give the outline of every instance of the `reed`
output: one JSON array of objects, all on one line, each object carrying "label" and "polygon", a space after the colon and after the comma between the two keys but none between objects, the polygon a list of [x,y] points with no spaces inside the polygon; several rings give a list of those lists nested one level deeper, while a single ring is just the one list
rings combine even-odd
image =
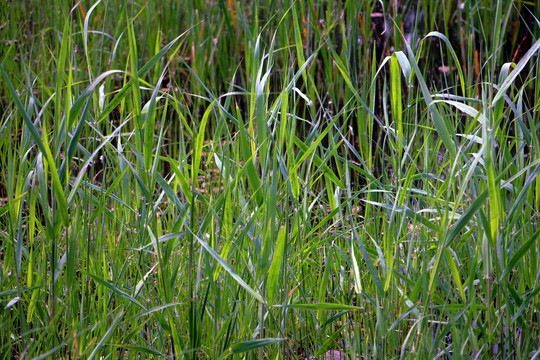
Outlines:
[{"label": "reed", "polygon": [[537,358],[540,354],[538,213],[540,205],[539,101],[539,9],[527,1],[423,2],[321,1],[96,1],[5,2],[0,8],[0,236],[0,353],[4,359],[239,358],[243,359],[386,358],[414,359],[453,358]]}]

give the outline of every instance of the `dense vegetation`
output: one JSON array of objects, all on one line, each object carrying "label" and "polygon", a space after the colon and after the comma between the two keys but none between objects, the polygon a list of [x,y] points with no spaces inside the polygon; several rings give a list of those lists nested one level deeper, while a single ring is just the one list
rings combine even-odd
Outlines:
[{"label": "dense vegetation", "polygon": [[217,358],[275,359],[338,358],[540,358],[540,256],[538,223],[540,214],[539,10],[532,1],[341,1],[289,0],[248,2],[229,0],[157,1],[34,1],[3,2],[0,8],[0,346],[1,358],[121,359],[167,357],[176,359]]}]

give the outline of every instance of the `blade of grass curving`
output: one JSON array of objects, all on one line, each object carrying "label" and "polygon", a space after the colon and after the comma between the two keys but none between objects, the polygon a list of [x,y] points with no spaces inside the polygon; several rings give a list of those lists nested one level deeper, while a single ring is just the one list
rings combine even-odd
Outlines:
[{"label": "blade of grass curving", "polygon": [[[183,208],[183,204],[181,203],[179,198],[175,192],[171,187],[167,181],[158,173],[156,171],[156,179],[163,191],[174,205],[179,209]],[[156,204],[157,207],[160,204]]]},{"label": "blade of grass curving", "polygon": [[70,165],[74,155],[76,149],[79,142],[80,136],[84,127],[86,117],[88,113],[89,103],[89,98],[86,103],[82,113],[81,118],[70,141],[67,152],[66,156],[64,159],[60,168],[59,175],[60,179],[64,182],[66,178],[66,172]]},{"label": "blade of grass curving", "polygon": [[451,228],[446,237],[445,246],[449,245],[456,239],[463,228],[469,223],[471,219],[478,209],[480,209],[484,202],[488,197],[488,190],[485,190],[478,196],[476,198],[468,209],[464,212],[456,223]]},{"label": "blade of grass curving", "polygon": [[512,318],[512,323],[514,323],[517,319],[521,317],[522,314],[526,308],[536,297],[540,291],[540,285],[538,285],[534,290],[529,293],[526,299],[519,308]]},{"label": "blade of grass curving", "polygon": [[261,303],[265,303],[263,297],[255,290],[248,285],[228,264],[216,251],[209,246],[207,242],[206,242],[200,238],[189,229],[192,235],[211,256],[231,275],[236,282],[257,300]]},{"label": "blade of grass curving", "polygon": [[502,282],[514,268],[522,258],[536,242],[536,240],[540,234],[540,231],[537,231],[531,238],[527,240],[513,256],[506,266],[503,272],[500,277],[500,281]]},{"label": "blade of grass curving", "polygon": [[410,63],[405,54],[401,51],[398,51],[394,52],[393,56],[395,55],[398,61],[406,81],[406,85],[410,85],[411,79],[411,72],[412,72]]},{"label": "blade of grass curving", "polygon": [[146,309],[142,304],[130,295],[109,282],[95,275],[86,272],[82,270],[85,273],[90,277],[97,283],[107,288],[113,292],[115,294],[121,297],[138,306],[143,309]]},{"label": "blade of grass curving", "polygon": [[169,357],[165,354],[159,351],[154,348],[133,345],[119,344],[115,344],[111,343],[113,344],[107,344],[108,346],[119,349],[119,351],[123,351],[128,350],[130,354],[131,353],[137,353],[139,357],[141,354],[145,354],[150,355],[150,358],[165,358]]},{"label": "blade of grass curving", "polygon": [[45,153],[50,170],[49,171],[51,175],[52,179],[52,184],[58,206],[58,211],[63,225],[67,227],[69,223],[67,211],[68,209],[66,199],[60,178],[55,164],[55,160],[49,147],[48,143],[47,132],[47,122],[43,122],[43,129],[42,133],[43,139],[43,146],[45,150]]},{"label": "blade of grass curving", "polygon": [[45,142],[42,140],[36,128],[32,122],[11,82],[4,69],[3,64],[0,64],[0,71],[9,91],[13,98],[26,126],[29,130],[32,137],[39,149],[46,158],[50,168],[50,172],[53,179],[53,187],[58,205],[58,209],[62,223],[66,226],[68,225],[67,206],[65,196],[62,187],[58,172],[57,172],[53,156],[48,146],[46,132],[46,123],[44,123],[44,130],[43,134]]},{"label": "blade of grass curving", "polygon": [[99,204],[93,212],[90,218],[89,223],[94,223],[95,219],[101,214],[101,211],[106,201],[111,195],[118,185],[122,180],[128,169],[127,167],[126,167],[123,172],[119,175],[117,177],[114,181],[108,188],[106,192],[101,199]]},{"label": "blade of grass curving", "polygon": [[[171,307],[182,306],[185,304],[179,303],[167,303],[169,304],[164,304],[156,306],[137,314],[126,320],[127,324],[135,320],[145,316],[151,315],[155,312],[159,312],[166,309],[170,308]],[[156,263],[156,265],[154,267],[158,265]]]},{"label": "blade of grass curving", "polygon": [[121,310],[118,316],[116,317],[111,325],[105,334],[101,339],[92,352],[88,358],[88,360],[92,360],[93,358],[97,356],[101,348],[112,334],[113,332],[116,328],[120,320],[124,314],[125,310]]},{"label": "blade of grass curving", "polygon": [[[330,180],[340,188],[342,189],[346,188],[342,182],[334,172],[326,163],[323,159],[322,159],[315,153],[313,157],[313,162],[319,167],[320,167],[323,172],[328,178]],[[303,142],[296,136],[294,136],[294,144],[300,148],[301,153],[297,155],[304,155],[309,149],[307,145]],[[332,149],[332,153],[337,150],[338,146],[337,146]]]},{"label": "blade of grass curving", "polygon": [[371,201],[369,200],[363,199],[361,200],[369,204],[384,208],[385,209],[399,213],[403,213],[412,219],[419,221],[428,228],[436,232],[439,230],[438,225],[407,207],[401,207],[383,203]]},{"label": "blade of grass curving", "polygon": [[[104,80],[111,75],[118,73],[124,73],[123,71],[117,70],[110,70],[101,74],[92,81],[73,103],[70,110],[68,128],[71,129],[79,111],[88,100],[87,99],[94,91],[97,86]],[[82,122],[83,117],[81,117]]]},{"label": "blade of grass curving", "polygon": [[47,352],[33,358],[33,360],[51,359],[51,355],[52,355],[54,359],[54,354],[58,351],[66,346],[72,339],[73,338],[67,337],[66,338],[62,343],[47,351]]},{"label": "blade of grass curving", "polygon": [[0,292],[0,298],[5,297],[9,297],[15,295],[33,291],[37,289],[41,289],[44,288],[44,285],[36,285],[38,286],[33,286],[31,287],[18,289],[6,290]]},{"label": "blade of grass curving", "polygon": [[457,150],[442,116],[438,110],[436,104],[432,104],[433,100],[423,76],[416,61],[415,56],[409,44],[405,42],[406,47],[409,55],[409,61],[414,71],[420,86],[421,91],[425,102],[431,115],[435,128],[437,132],[450,154],[452,159],[455,159],[457,154]]},{"label": "blade of grass curving", "polygon": [[4,80],[4,84],[11,95],[19,112],[23,119],[25,125],[29,130],[33,140],[36,144],[41,152],[46,156],[46,151],[41,138],[38,131],[31,120],[18,95],[15,89],[4,68],[3,62],[0,66],[0,71]]},{"label": "blade of grass curving", "polygon": [[513,204],[507,216],[505,223],[505,227],[513,223],[514,217],[518,217],[518,209],[523,205],[526,200],[529,193],[529,189],[534,182],[535,182],[538,177],[540,173],[540,165],[538,165],[529,175],[516,199]]},{"label": "blade of grass curving", "polygon": [[487,123],[487,119],[485,115],[481,112],[470,106],[460,102],[451,100],[434,100],[433,103],[437,103],[440,102],[448,104],[453,106],[464,113],[476,119],[482,124],[483,124]]},{"label": "blade of grass curving", "polygon": [[92,79],[92,72],[90,58],[90,51],[88,47],[88,38],[89,30],[88,32],[89,22],[90,18],[91,20],[91,15],[95,8],[100,4],[101,0],[98,0],[98,1],[94,3],[88,11],[84,19],[83,32],[83,42],[84,50],[86,58],[87,65],[87,69],[90,80]]},{"label": "blade of grass curving", "polygon": [[193,195],[191,189],[189,185],[189,181],[182,173],[178,166],[177,162],[171,159],[167,158],[165,158],[171,165],[171,169],[174,173],[177,178],[178,181],[186,199],[189,204],[191,204],[193,199]]},{"label": "blade of grass curving", "polygon": [[535,53],[540,49],[540,39],[538,39],[521,59],[510,75],[505,78],[504,82],[500,85],[497,93],[493,99],[492,106],[496,104],[504,95],[506,91],[515,80]]},{"label": "blade of grass curving", "polygon": [[417,309],[417,305],[413,305],[410,309],[406,311],[397,318],[387,331],[387,333],[389,333],[395,329],[399,324],[401,322],[408,317],[410,313]]},{"label": "blade of grass curving", "polygon": [[235,344],[228,348],[227,351],[220,355],[219,359],[224,359],[232,355],[240,354],[246,352],[275,344],[285,340],[284,338],[264,338],[266,339],[252,340]]},{"label": "blade of grass curving", "polygon": [[331,129],[338,119],[338,117],[336,117],[328,124],[327,124],[325,128],[317,138],[311,145],[302,155],[299,159],[297,159],[295,164],[293,168],[290,172],[293,173],[297,170],[308,157],[311,156],[314,151],[325,137]]},{"label": "blade of grass curving", "polygon": [[451,227],[450,231],[446,233],[446,238],[440,243],[443,245],[438,247],[437,252],[432,270],[430,279],[428,287],[430,293],[432,291],[437,279],[438,279],[438,273],[440,260],[444,249],[452,243],[458,236],[461,231],[469,222],[476,212],[480,209],[487,198],[489,193],[487,189],[479,195],[471,205],[461,216],[457,222]]},{"label": "blade of grass curving", "polygon": [[75,198],[76,193],[79,186],[83,178],[86,174],[87,168],[92,164],[94,157],[98,154],[100,150],[110,142],[130,120],[128,119],[121,124],[108,136],[103,139],[101,143],[87,159],[83,166],[79,169],[79,174],[72,184],[72,189],[67,199],[67,204],[71,205]]},{"label": "blade of grass curving", "polygon": [[448,47],[453,58],[456,64],[456,67],[458,71],[460,82],[462,93],[464,95],[466,94],[465,89],[465,82],[463,73],[462,68],[456,53],[455,52],[448,38],[443,34],[437,31],[433,31],[429,33],[423,38],[425,39],[429,37],[436,37],[443,41],[447,46]]},{"label": "blade of grass curving", "polygon": [[[132,90],[133,88],[132,82],[134,81],[132,76],[129,81],[125,83],[121,90],[118,93],[108,104],[102,112],[98,118],[98,122],[100,122],[106,118],[126,97]],[[167,44],[142,67],[139,70],[137,74],[137,78],[142,78],[149,71],[173,46],[176,43],[186,34],[190,31],[187,30]],[[179,44],[173,52],[172,56],[178,52],[182,44]]]}]

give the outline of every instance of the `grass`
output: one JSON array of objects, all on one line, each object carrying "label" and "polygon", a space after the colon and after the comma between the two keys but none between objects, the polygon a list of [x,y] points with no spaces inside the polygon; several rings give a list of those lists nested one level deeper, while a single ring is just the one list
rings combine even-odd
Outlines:
[{"label": "grass", "polygon": [[424,2],[318,1],[172,1],[36,2],[6,2],[0,9],[0,76],[0,354],[6,359],[84,358],[89,359],[175,358],[310,359],[341,355],[345,358],[465,359],[474,358],[527,359],[540,357],[539,258],[540,160],[539,145],[539,9],[528,1]]}]

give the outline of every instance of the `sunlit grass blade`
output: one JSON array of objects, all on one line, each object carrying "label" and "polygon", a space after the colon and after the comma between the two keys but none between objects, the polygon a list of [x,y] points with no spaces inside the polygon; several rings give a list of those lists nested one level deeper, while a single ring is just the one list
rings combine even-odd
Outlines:
[{"label": "sunlit grass blade", "polygon": [[265,339],[253,340],[237,343],[228,348],[227,351],[220,356],[220,359],[224,359],[230,356],[243,353],[257,349],[275,344],[285,340],[281,338],[267,338]]},{"label": "sunlit grass blade", "polygon": [[464,96],[466,94],[465,83],[465,79],[462,68],[457,55],[449,39],[443,34],[437,31],[432,31],[427,34],[424,38],[425,39],[429,37],[436,37],[442,40],[446,45],[449,50],[456,65],[460,82],[461,92]]},{"label": "sunlit grass blade", "polygon": [[[101,113],[99,117],[98,122],[100,122],[108,116],[129,94],[133,89],[132,81],[133,82],[133,76],[122,88],[116,95],[107,105]],[[186,31],[174,39],[166,45],[143,66],[139,69],[137,74],[137,78],[141,78],[159,61],[160,61],[165,54],[188,32]],[[177,49],[172,53],[176,53],[178,50],[178,46]]]},{"label": "sunlit grass blade", "polygon": [[227,263],[217,252],[208,245],[209,244],[194,234],[193,235],[195,238],[201,245],[204,249],[206,251],[215,259],[232,278],[254,298],[261,303],[266,303],[260,293],[255,290],[246,283]]},{"label": "sunlit grass blade", "polygon": [[214,101],[208,107],[205,112],[201,120],[201,121],[195,142],[193,152],[193,157],[192,164],[191,173],[192,187],[197,188],[199,170],[201,158],[203,150],[203,145],[206,125],[210,116],[212,110],[214,106]]},{"label": "sunlit grass blade", "polygon": [[429,111],[434,125],[437,132],[450,154],[452,159],[455,159],[457,153],[456,146],[453,141],[450,133],[444,119],[434,103],[432,105],[433,99],[425,80],[418,65],[414,54],[408,43],[406,43],[407,51],[409,55],[408,59],[419,83],[422,94]]},{"label": "sunlit grass blade", "polygon": [[498,91],[494,98],[493,97],[492,104],[494,105],[503,97],[506,91],[516,79],[532,57],[533,57],[540,48],[540,39],[538,39],[521,59],[513,70],[508,77],[506,77],[502,84],[499,85]]},{"label": "sunlit grass blade", "polygon": [[277,283],[278,285],[279,276],[284,260],[284,255],[286,244],[287,237],[285,227],[282,227],[279,231],[277,237],[277,242],[275,250],[270,267],[268,273],[267,289],[268,293],[268,303],[271,305],[275,303],[276,291]]},{"label": "sunlit grass blade", "polygon": [[330,310],[351,310],[349,311],[357,310],[361,310],[362,308],[357,306],[335,303],[326,303],[306,304],[302,304],[294,303],[296,304],[278,305],[276,307],[288,308],[302,310],[311,310],[315,311]]},{"label": "sunlit grass blade", "polygon": [[113,284],[95,275],[88,273],[87,275],[91,278],[97,283],[107,288],[108,289],[113,293],[121,297],[138,306],[143,309],[145,309],[145,307],[138,301],[130,295],[127,293],[121,290]]},{"label": "sunlit grass blade", "polygon": [[399,62],[397,57],[394,53],[391,58],[390,70],[391,86],[391,107],[394,121],[396,125],[397,131],[398,136],[400,141],[403,142],[405,138],[404,136],[403,119],[401,81],[401,75],[399,69]]}]

